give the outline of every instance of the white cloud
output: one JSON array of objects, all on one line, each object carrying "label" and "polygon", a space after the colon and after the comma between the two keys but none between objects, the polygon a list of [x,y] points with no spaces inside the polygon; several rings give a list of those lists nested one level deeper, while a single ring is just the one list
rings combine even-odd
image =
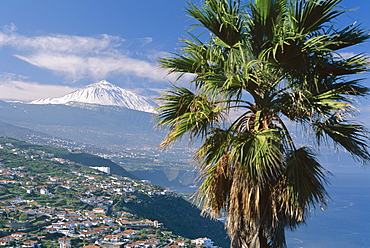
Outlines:
[{"label": "white cloud", "polygon": [[[15,32],[16,26],[12,25],[4,28],[4,32],[0,32],[0,47],[8,46],[13,48],[17,51],[14,56],[34,66],[51,71],[56,74],[65,76],[68,80],[75,81],[86,78],[97,80],[103,79],[113,74],[116,75],[131,76],[143,78],[149,81],[164,81],[170,79],[164,79],[166,73],[162,70],[158,69],[154,58],[150,55],[144,55],[148,60],[134,58],[129,54],[137,54],[137,51],[129,51],[126,46],[133,47],[133,41],[140,45],[140,54],[146,53],[143,47],[147,44],[152,42],[152,38],[148,37],[137,39],[127,42],[123,39],[119,37],[107,35],[102,35],[98,38],[66,35],[57,34],[32,37],[26,37]],[[152,51],[149,53],[158,53]]]},{"label": "white cloud", "polygon": [[28,37],[15,33],[15,28],[6,28],[6,32],[0,32],[0,46],[11,46],[20,51],[38,52],[57,53],[62,53],[60,52],[78,54],[94,53],[109,52],[110,49],[115,49],[121,45],[125,40],[121,38],[104,34],[98,38],[77,36],[56,34],[55,35]]},{"label": "white cloud", "polygon": [[59,74],[61,74],[74,81],[84,78],[92,78],[95,80],[104,79],[110,74],[117,74],[130,75],[156,81],[163,81],[166,74],[163,70],[158,69],[157,66],[146,61],[131,58],[121,55],[84,56],[80,56],[71,54],[41,53],[38,53],[27,56],[18,55],[14,55],[20,59],[40,68],[47,69]]},{"label": "white cloud", "polygon": [[25,102],[33,100],[40,98],[51,97],[59,97],[69,93],[77,89],[72,87],[67,86],[53,85],[43,85],[33,82],[26,82],[19,79],[12,79],[8,77],[4,77],[0,79],[0,99],[8,101],[11,100],[25,101]]},{"label": "white cloud", "polygon": [[341,55],[340,56],[345,59],[351,58],[352,57],[356,55],[355,53],[351,52],[343,52],[339,54]]},{"label": "white cloud", "polygon": [[[11,24],[0,31],[0,49],[7,49],[18,59],[38,68],[49,71],[64,78],[66,82],[89,81],[93,82],[104,79],[115,78],[125,78],[127,87],[131,88],[149,86],[159,90],[167,85],[176,81],[178,74],[167,75],[167,70],[159,68],[156,60],[160,57],[167,56],[168,53],[149,48],[148,44],[153,42],[152,37],[146,37],[129,40],[114,36],[106,35],[101,35],[97,37],[87,37],[72,35],[55,34],[30,37],[18,33],[15,25]],[[72,87],[52,85],[43,85],[32,81],[32,78],[26,79],[12,76],[7,78],[0,74],[0,99],[5,100],[31,101],[40,98],[47,98],[60,97],[76,89]],[[194,76],[189,74],[182,77],[179,84],[190,81]]]}]

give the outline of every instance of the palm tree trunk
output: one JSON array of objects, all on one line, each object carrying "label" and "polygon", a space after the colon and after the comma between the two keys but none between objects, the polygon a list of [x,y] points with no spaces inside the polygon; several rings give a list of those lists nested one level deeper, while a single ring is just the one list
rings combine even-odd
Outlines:
[{"label": "palm tree trunk", "polygon": [[268,243],[268,242],[267,238],[263,235],[261,228],[259,232],[259,236],[258,239],[259,237],[260,248],[271,248],[271,247]]},{"label": "palm tree trunk", "polygon": [[230,244],[230,248],[272,248],[268,243],[268,239],[264,236],[262,230],[260,229],[258,234],[256,238],[258,240],[254,240],[247,245],[245,244],[248,242],[242,242],[240,239],[240,235],[238,231],[235,236],[232,240]]},{"label": "palm tree trunk", "polygon": [[230,248],[241,248],[240,243],[239,241],[240,237],[239,231],[237,231],[235,237],[234,236],[230,243]]}]

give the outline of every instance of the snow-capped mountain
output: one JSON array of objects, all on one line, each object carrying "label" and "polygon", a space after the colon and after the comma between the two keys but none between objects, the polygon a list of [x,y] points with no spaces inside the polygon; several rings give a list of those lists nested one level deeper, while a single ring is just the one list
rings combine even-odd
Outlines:
[{"label": "snow-capped mountain", "polygon": [[104,80],[91,84],[84,87],[66,95],[62,97],[57,98],[53,98],[39,99],[30,102],[30,104],[60,104],[69,105],[73,103],[83,103],[104,105],[125,107],[131,109],[152,113],[155,112],[155,104],[148,99],[142,96],[138,95],[119,87],[112,84]]}]

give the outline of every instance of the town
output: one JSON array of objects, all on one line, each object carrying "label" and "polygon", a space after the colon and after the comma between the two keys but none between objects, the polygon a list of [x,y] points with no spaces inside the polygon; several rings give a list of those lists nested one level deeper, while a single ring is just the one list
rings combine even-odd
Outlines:
[{"label": "town", "polygon": [[[0,246],[11,247],[58,247],[62,248],[77,247],[136,247],[173,247],[213,247],[213,240],[203,237],[192,240],[175,234],[165,228],[165,224],[154,220],[139,218],[134,213],[125,210],[125,204],[141,204],[141,199],[137,193],[151,197],[157,195],[165,196],[176,194],[170,190],[153,184],[145,180],[137,180],[116,175],[109,174],[109,168],[104,167],[96,168],[90,168],[68,160],[56,157],[52,154],[41,150],[21,149],[8,142],[0,146],[2,157],[0,157],[0,194],[1,198],[0,207],[0,235]],[[32,162],[45,161],[51,163],[66,164],[74,166],[63,174],[55,168],[51,175],[36,170],[47,170],[43,164],[32,164]],[[32,168],[23,162],[19,163],[9,160],[7,156],[14,156],[31,162]]]}]

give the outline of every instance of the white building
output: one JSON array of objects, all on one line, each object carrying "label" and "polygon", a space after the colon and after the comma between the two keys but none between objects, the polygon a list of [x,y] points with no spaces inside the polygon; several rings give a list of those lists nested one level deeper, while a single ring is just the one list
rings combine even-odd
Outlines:
[{"label": "white building", "polygon": [[108,174],[110,174],[110,167],[104,167],[94,166],[96,167],[91,167],[91,168],[104,172]]},{"label": "white building", "polygon": [[206,238],[200,238],[193,240],[191,240],[191,243],[196,245],[197,246],[201,246],[210,247],[210,248],[214,247],[213,243],[214,243],[211,239],[204,237]]}]

